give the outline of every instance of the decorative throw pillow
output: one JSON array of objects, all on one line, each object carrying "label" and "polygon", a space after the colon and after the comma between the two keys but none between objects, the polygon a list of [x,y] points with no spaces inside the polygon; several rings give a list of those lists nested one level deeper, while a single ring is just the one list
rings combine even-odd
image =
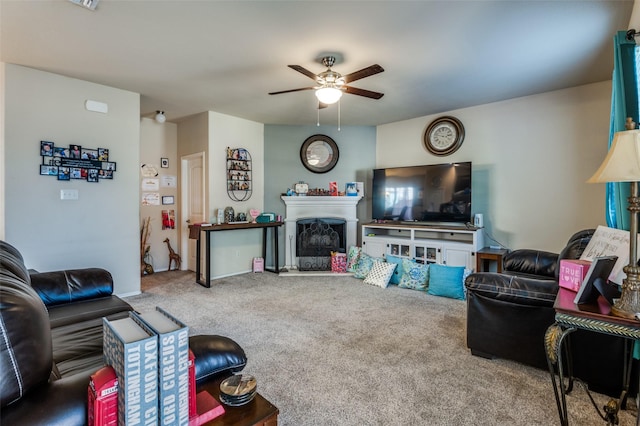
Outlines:
[{"label": "decorative throw pillow", "polygon": [[390,284],[399,284],[402,277],[404,273],[403,262],[404,259],[400,257],[392,255],[386,255],[386,261],[389,263],[393,263],[397,265],[390,280]]},{"label": "decorative throw pillow", "polygon": [[361,253],[361,248],[356,246],[351,246],[348,251],[347,267],[346,271],[349,272],[355,272],[355,268],[359,260]]},{"label": "decorative throw pillow", "polygon": [[386,288],[393,273],[396,267],[396,264],[387,262],[375,261],[370,271],[364,280],[364,283],[367,284],[378,286],[382,288]]},{"label": "decorative throw pillow", "polygon": [[355,265],[354,276],[355,278],[364,279],[368,274],[373,266],[375,261],[384,261],[384,259],[372,257],[363,252],[361,252],[359,260],[356,266]]},{"label": "decorative throw pillow", "polygon": [[425,291],[429,286],[429,273],[430,265],[418,263],[408,259],[403,259],[402,263],[404,272],[398,286],[402,288],[406,288]]},{"label": "decorative throw pillow", "polygon": [[432,295],[460,299],[465,299],[464,284],[465,272],[465,268],[461,266],[450,266],[435,264],[430,266],[430,276],[428,293]]}]

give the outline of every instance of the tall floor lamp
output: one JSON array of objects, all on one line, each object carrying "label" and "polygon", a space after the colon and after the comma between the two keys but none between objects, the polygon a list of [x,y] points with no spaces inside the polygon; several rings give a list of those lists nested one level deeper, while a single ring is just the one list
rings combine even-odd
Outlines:
[{"label": "tall floor lamp", "polygon": [[640,212],[640,199],[638,195],[638,181],[640,181],[640,130],[629,130],[616,133],[610,149],[601,166],[587,182],[592,183],[621,182],[630,182],[630,195],[628,199],[628,209],[630,213],[630,243],[629,264],[623,270],[627,277],[623,280],[621,296],[612,308],[612,315],[636,320],[636,314],[640,314],[640,269],[637,264],[638,213]]}]

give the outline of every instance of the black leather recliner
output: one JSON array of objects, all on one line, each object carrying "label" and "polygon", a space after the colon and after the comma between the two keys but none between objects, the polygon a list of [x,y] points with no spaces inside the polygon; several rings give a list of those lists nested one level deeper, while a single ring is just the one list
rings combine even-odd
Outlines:
[{"label": "black leather recliner", "polygon": [[[574,234],[560,254],[537,250],[525,249],[514,250],[504,257],[503,272],[473,273],[466,278],[465,285],[467,292],[467,344],[472,354],[487,358],[502,358],[516,361],[539,368],[548,369],[544,347],[544,336],[547,328],[555,322],[554,302],[559,288],[558,281],[560,259],[578,259],[588,244],[595,230],[589,229]],[[582,330],[578,330],[570,336],[574,375],[587,383],[590,389],[613,396],[619,396],[622,387],[625,343],[622,338]],[[636,392],[637,380],[632,380],[632,389]],[[638,365],[636,361],[634,374],[637,374]]]},{"label": "black leather recliner", "polygon": [[[112,275],[103,269],[95,268],[29,274],[18,249],[0,240],[0,424],[5,425],[87,425],[87,391],[90,375],[104,365],[102,350],[102,316],[112,319],[127,316],[132,307],[113,293]],[[195,356],[196,383],[201,384],[211,379],[242,370],[246,364],[246,355],[237,343],[227,337],[203,335],[190,337],[189,345]]]}]

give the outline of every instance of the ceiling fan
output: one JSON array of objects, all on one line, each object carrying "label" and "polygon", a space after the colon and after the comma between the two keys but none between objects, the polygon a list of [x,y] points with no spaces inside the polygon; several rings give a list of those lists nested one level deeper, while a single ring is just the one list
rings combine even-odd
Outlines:
[{"label": "ceiling fan", "polygon": [[347,93],[374,99],[379,99],[385,94],[349,86],[348,83],[383,72],[384,70],[380,65],[376,64],[343,76],[339,73],[331,69],[335,62],[335,56],[327,56],[322,58],[322,62],[328,69],[318,74],[316,74],[299,65],[287,65],[291,68],[316,81],[316,86],[273,92],[268,95],[273,95],[308,90],[314,90],[319,102],[319,108],[323,108],[338,101],[343,93]]}]

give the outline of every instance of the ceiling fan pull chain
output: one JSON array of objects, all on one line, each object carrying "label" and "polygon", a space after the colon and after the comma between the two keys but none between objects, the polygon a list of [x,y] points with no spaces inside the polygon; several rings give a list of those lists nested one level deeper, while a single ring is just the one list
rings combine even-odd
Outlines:
[{"label": "ceiling fan pull chain", "polygon": [[317,125],[319,128],[320,124],[319,119],[319,114],[320,108],[315,109],[317,110]]},{"label": "ceiling fan pull chain", "polygon": [[339,99],[338,104],[338,131],[340,131],[340,127],[341,109],[341,103]]}]

